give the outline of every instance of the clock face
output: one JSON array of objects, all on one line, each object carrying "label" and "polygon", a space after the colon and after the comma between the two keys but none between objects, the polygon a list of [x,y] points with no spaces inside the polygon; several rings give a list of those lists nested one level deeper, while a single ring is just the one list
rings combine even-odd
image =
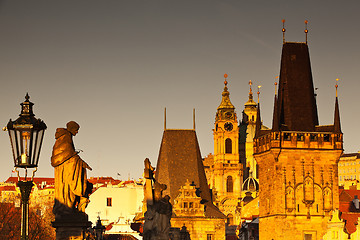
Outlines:
[{"label": "clock face", "polygon": [[230,131],[234,128],[233,127],[232,123],[228,122],[224,124],[224,128],[226,131]]}]

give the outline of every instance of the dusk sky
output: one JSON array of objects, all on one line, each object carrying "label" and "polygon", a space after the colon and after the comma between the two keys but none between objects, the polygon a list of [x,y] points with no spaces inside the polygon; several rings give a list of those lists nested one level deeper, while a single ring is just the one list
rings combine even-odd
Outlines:
[{"label": "dusk sky", "polygon": [[[64,127],[72,119],[81,125],[78,136],[74,137],[75,148],[84,150],[80,155],[93,169],[88,176],[110,176],[123,179],[141,177],[143,170],[143,161],[147,156],[155,166],[164,129],[163,112],[167,107],[167,128],[192,129],[192,110],[196,108],[196,130],[203,157],[213,152],[213,137],[212,132],[216,110],[220,102],[224,84],[223,74],[228,73],[230,97],[239,117],[248,98],[249,80],[253,81],[253,86],[262,85],[260,98],[263,124],[271,128],[275,77],[279,75],[282,43],[282,19],[286,19],[286,41],[305,42],[304,20],[308,20],[308,39],[314,84],[317,89],[317,102],[320,125],[333,124],[335,93],[335,79],[339,78],[339,100],[345,153],[360,151],[360,109],[358,103],[360,83],[360,60],[359,1],[279,1],[201,0],[157,1],[153,0],[55,1],[25,1],[9,0],[0,2],[0,123],[3,128],[11,117],[14,121],[20,113],[20,104],[28,92],[33,103],[35,116],[42,119],[48,125],[41,153],[37,177],[53,177],[50,160],[56,127]],[[6,180],[14,169],[8,132],[0,133],[0,156],[1,160],[0,181]]]}]

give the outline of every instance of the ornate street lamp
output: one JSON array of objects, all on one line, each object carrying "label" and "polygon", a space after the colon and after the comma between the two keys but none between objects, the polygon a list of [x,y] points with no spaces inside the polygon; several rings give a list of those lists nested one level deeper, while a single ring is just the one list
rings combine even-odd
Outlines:
[{"label": "ornate street lamp", "polygon": [[[9,132],[10,139],[14,161],[14,165],[18,178],[18,187],[20,187],[22,208],[21,231],[21,239],[24,240],[28,239],[28,216],[29,208],[28,204],[29,198],[33,184],[33,178],[38,166],[39,158],[41,147],[43,141],[44,133],[47,127],[45,123],[40,119],[36,119],[32,109],[33,103],[29,101],[30,96],[26,93],[25,101],[19,105],[22,107],[20,117],[14,121],[10,119],[5,129]],[[18,169],[22,167],[25,171],[24,181],[20,181],[20,174]],[[28,169],[33,169],[31,179],[27,180]]]},{"label": "ornate street lamp", "polygon": [[100,216],[98,216],[98,220],[97,221],[96,226],[93,227],[93,228],[95,231],[95,239],[98,240],[103,240],[105,229],[106,231],[106,227],[102,225],[100,218]]}]

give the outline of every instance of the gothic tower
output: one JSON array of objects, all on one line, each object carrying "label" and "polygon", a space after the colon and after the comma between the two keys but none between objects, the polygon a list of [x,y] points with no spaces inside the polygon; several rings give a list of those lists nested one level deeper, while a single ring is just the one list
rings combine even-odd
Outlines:
[{"label": "gothic tower", "polygon": [[314,91],[308,47],[307,43],[284,42],[282,50],[280,76],[278,88],[278,94],[275,98],[272,130],[261,130],[260,109],[259,107],[254,144],[254,156],[259,166],[259,177],[260,189],[259,198],[260,204],[259,229],[260,239],[265,240],[269,239],[320,240],[326,231],[330,213],[339,207],[338,173],[337,164],[343,149],[343,145],[337,96],[335,103],[335,111],[334,124],[320,126],[318,121],[317,106]]},{"label": "gothic tower", "polygon": [[241,192],[242,172],[242,166],[239,161],[239,139],[237,117],[234,107],[230,100],[227,86],[226,73],[225,76],[225,86],[222,95],[222,100],[217,110],[215,120],[215,127],[213,131],[214,137],[214,158],[213,163],[210,167],[211,174],[210,181],[210,185],[214,192],[216,192],[216,197],[215,201],[222,212],[227,216],[229,225],[237,224],[236,209],[237,208]]}]

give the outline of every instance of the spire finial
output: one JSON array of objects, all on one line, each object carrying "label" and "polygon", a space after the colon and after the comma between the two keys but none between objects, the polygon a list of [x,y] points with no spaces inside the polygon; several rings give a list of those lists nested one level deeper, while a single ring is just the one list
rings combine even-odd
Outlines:
[{"label": "spire finial", "polygon": [[278,75],[277,77],[276,75],[274,84],[275,88],[275,95],[277,95],[277,84],[278,86],[277,80],[279,77]]},{"label": "spire finial", "polygon": [[27,91],[25,98],[27,102],[28,100],[29,102],[30,97]]},{"label": "spire finial", "polygon": [[282,19],[283,26],[282,30],[283,34],[283,43],[285,43],[285,30],[286,32],[285,25],[285,19]]},{"label": "spire finial", "polygon": [[197,129],[195,127],[195,108],[193,108],[193,130]]},{"label": "spire finial", "polygon": [[307,28],[308,20],[305,20],[305,30],[304,30],[306,38],[306,45],[308,41],[307,42],[308,29]]},{"label": "spire finial", "polygon": [[252,96],[252,90],[251,85],[252,87],[252,82],[253,81],[249,80],[249,84],[250,88],[249,95],[251,94]]},{"label": "spire finial", "polygon": [[257,96],[258,94],[258,104],[259,102],[260,90],[261,86],[260,84],[258,87]]},{"label": "spire finial", "polygon": [[335,84],[336,92],[336,97],[338,97],[338,84],[339,78],[337,78],[336,81],[336,86]]},{"label": "spire finial", "polygon": [[227,82],[228,84],[227,79],[228,75],[226,74],[224,74],[225,81],[224,79],[225,88],[226,86],[227,88]]}]

